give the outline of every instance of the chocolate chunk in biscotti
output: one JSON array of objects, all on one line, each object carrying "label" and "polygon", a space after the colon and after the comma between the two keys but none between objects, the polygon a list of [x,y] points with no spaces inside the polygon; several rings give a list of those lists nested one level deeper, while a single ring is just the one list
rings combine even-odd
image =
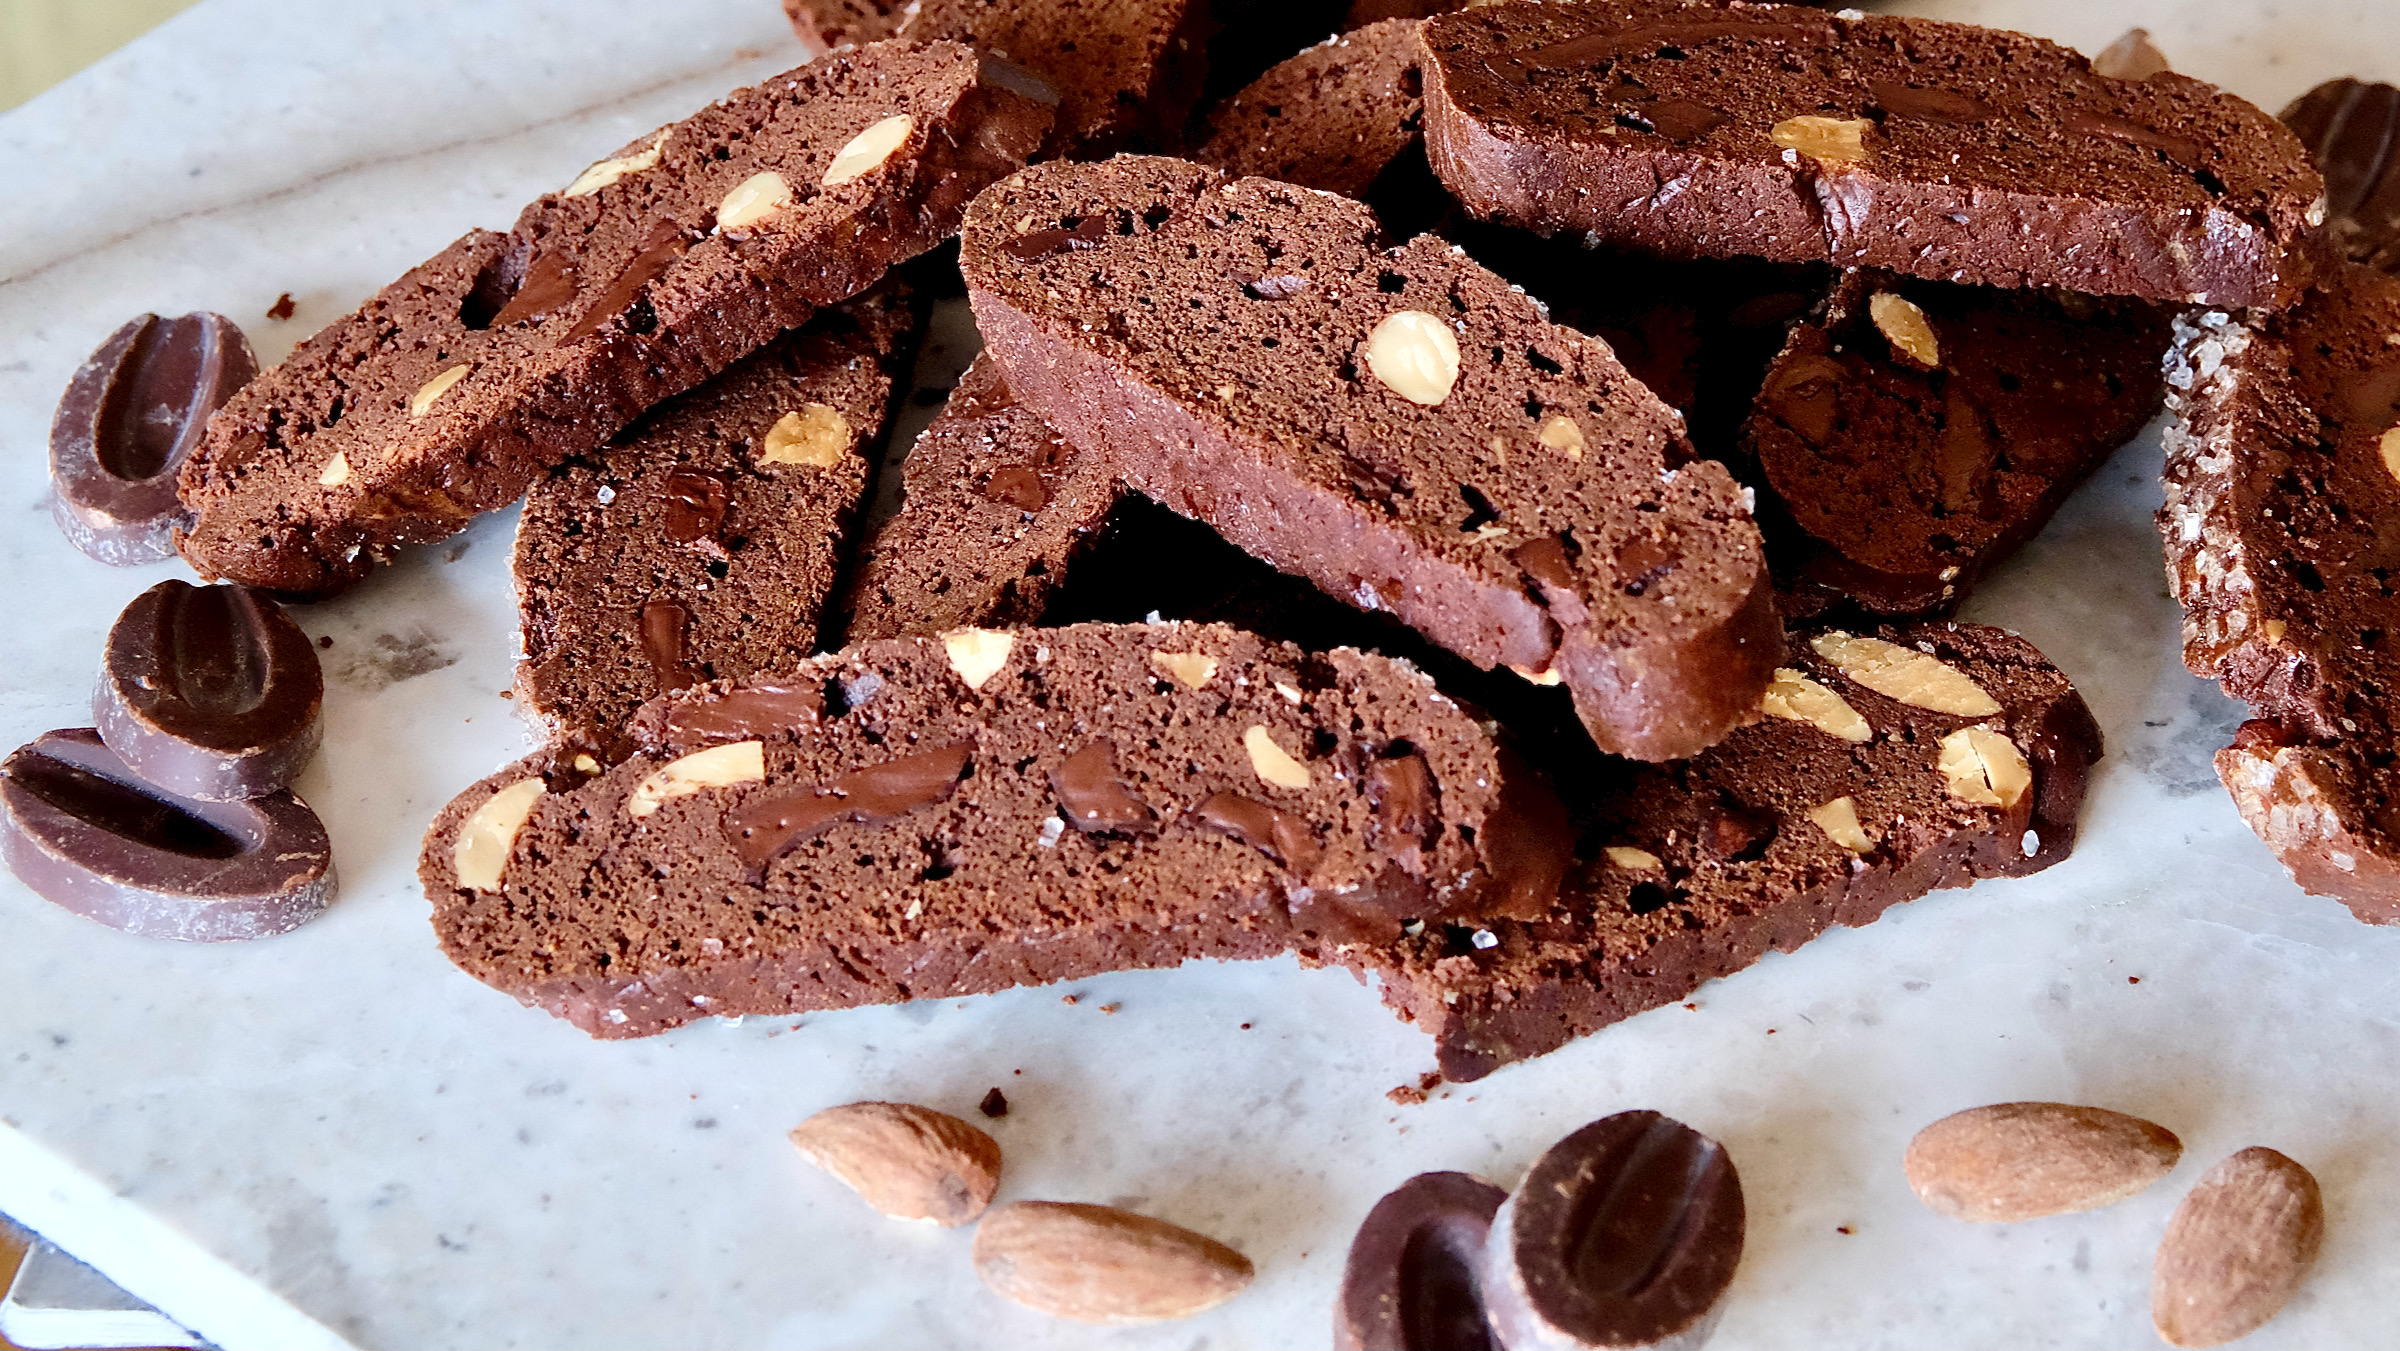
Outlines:
[{"label": "chocolate chunk in biscotti", "polygon": [[1565,860],[1564,816],[1550,791],[1412,666],[1344,650],[1315,655],[1220,626],[1162,624],[954,632],[859,644],[750,685],[719,683],[662,696],[635,719],[638,752],[616,765],[560,774],[554,754],[522,761],[466,790],[431,825],[419,866],[445,952],[472,975],[602,1037],[643,1036],[710,1014],[778,1013],[969,994],[1191,960],[1332,953],[1397,937],[1406,925],[1488,913],[1535,913],[1552,901]]},{"label": "chocolate chunk in biscotti", "polygon": [[2165,505],[2160,514],[2171,588],[2184,608],[2183,653],[2186,665],[2252,706],[2255,718],[2216,764],[2244,817],[2306,889],[2337,897],[2368,922],[2400,922],[2400,832],[2389,816],[2400,782],[2388,759],[2400,718],[2400,658],[2394,657],[2400,619],[2392,578],[2400,567],[2400,279],[2361,264],[2345,264],[2333,284],[2255,328],[2216,311],[2178,320],[2169,376]]},{"label": "chocolate chunk in biscotti", "polygon": [[0,761],[0,860],[35,894],[94,921],[135,935],[199,942],[239,941],[285,933],[321,914],[332,900],[335,885],[330,841],[317,814],[287,790],[239,801],[208,801],[172,793],[142,779],[88,727],[47,732]]},{"label": "chocolate chunk in biscotti", "polygon": [[2002,291],[1855,271],[1808,321],[1796,326],[1764,382],[1744,431],[1746,455],[1789,531],[1769,530],[1779,580],[1787,586],[1817,587],[1883,614],[1930,614],[1950,611],[1985,573],[2039,531],[2073,488],[2156,415],[2165,395],[2159,362],[2169,342],[2169,314],[2154,304],[2038,291]]},{"label": "chocolate chunk in biscotti", "polygon": [[847,597],[848,641],[937,632],[963,626],[1000,627],[1034,622],[1041,616],[1052,588],[1065,577],[1069,560],[1099,525],[1120,493],[1114,475],[1100,456],[1080,452],[1012,397],[990,359],[979,355],[905,459],[902,508],[869,539]]},{"label": "chocolate chunk in biscotti", "polygon": [[1378,980],[1385,1001],[1434,1039],[1443,1076],[1460,1083],[1547,1051],[1745,968],[1770,949],[1790,952],[1833,925],[1866,925],[1891,906],[1943,887],[2040,871],[2068,855],[2100,735],[2088,709],[2064,676],[2025,641],[1993,628],[1937,622],[1857,634],[1822,628],[1797,634],[1764,704],[1768,716],[1693,760],[1659,767],[1595,760],[1586,774],[1554,773],[1589,851],[1547,918],[1437,927],[1390,947],[1346,951],[1339,959]]},{"label": "chocolate chunk in biscotti", "polygon": [[954,43],[887,43],[835,54],[732,96],[623,150],[527,208],[510,235],[474,231],[309,341],[225,405],[181,476],[181,495],[198,518],[179,546],[200,571],[295,596],[326,596],[355,582],[395,546],[439,539],[518,496],[546,467],[597,448],[648,408],[705,380],[815,311],[869,289],[892,265],[930,249],[954,229],[969,196],[1022,163],[1038,147],[1053,115],[1049,92],[1019,69]]},{"label": "chocolate chunk in biscotti", "polygon": [[1262,179],[1231,180],[1186,161],[1124,157],[1101,165],[1040,165],[979,197],[962,238],[962,265],[989,350],[1016,396],[1079,446],[1104,454],[1128,484],[1358,608],[1386,610],[1477,665],[1563,681],[1602,748],[1652,760],[1691,755],[1750,718],[1781,645],[1747,494],[1714,462],[1689,462],[1679,417],[1631,378],[1601,342],[1545,321],[1533,300],[1431,236],[1386,250],[1372,213],[1356,202]]},{"label": "chocolate chunk in biscotti", "polygon": [[1416,21],[1397,18],[1328,39],[1278,64],[1216,106],[1208,115],[1209,137],[1192,158],[1234,174],[1272,178],[1364,199],[1387,169],[1413,149],[1421,158],[1422,100],[1415,45]]},{"label": "chocolate chunk in biscotti", "polygon": [[2169,73],[2138,81],[2104,79],[2072,50],[2019,34],[1912,18],[1832,14],[1799,6],[1592,0],[1582,3],[1474,7],[1427,20],[1422,30],[1428,155],[1436,171],[1473,215],[1682,257],[1742,255],[1885,268],[1919,277],[2007,287],[2049,286],[2178,302],[2274,307],[2296,298],[2318,271],[2325,186],[2296,136],[2261,110],[2200,82]]},{"label": "chocolate chunk in biscotti", "polygon": [[239,327],[219,314],[200,312],[169,319],[144,314],[120,327],[77,370],[55,411],[50,438],[51,512],[62,532],[83,553],[110,564],[133,565],[174,557],[173,530],[188,519],[176,492],[177,473],[204,435],[208,417],[257,372],[256,359]]},{"label": "chocolate chunk in biscotti", "polygon": [[2285,109],[2280,116],[2310,150],[2326,181],[2329,232],[2336,247],[2350,260],[2400,273],[2400,87],[2342,78],[2319,86]]},{"label": "chocolate chunk in biscotti", "polygon": [[654,694],[714,679],[738,678],[796,663],[819,649],[820,624],[869,478],[868,458],[889,406],[895,371],[907,357],[916,317],[906,295],[887,288],[820,313],[809,325],[769,344],[710,382],[653,411],[598,456],[554,468],[528,495],[515,543],[514,566],[521,627],[520,704],[560,734],[603,740]]}]

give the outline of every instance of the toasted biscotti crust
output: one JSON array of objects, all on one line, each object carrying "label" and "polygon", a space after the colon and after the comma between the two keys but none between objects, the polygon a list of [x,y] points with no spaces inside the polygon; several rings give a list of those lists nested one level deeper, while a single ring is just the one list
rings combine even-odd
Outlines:
[{"label": "toasted biscotti crust", "polygon": [[2048,286],[2182,303],[2275,307],[2298,298],[2324,262],[2324,183],[2294,135],[2257,107],[2172,72],[2141,81],[2105,79],[2074,51],[2019,34],[1920,19],[1828,13],[1800,6],[1590,0],[1471,8],[1427,20],[1419,35],[1424,52],[1427,151],[1435,170],[1473,214],[1682,257],[1743,255],[1885,268],[1917,277],[2014,288]]},{"label": "toasted biscotti crust", "polygon": [[[1602,748],[1652,760],[1691,755],[1751,717],[1781,643],[1748,499],[1719,464],[1688,461],[1680,417],[1632,379],[1601,342],[1548,322],[1531,299],[1431,236],[1387,251],[1371,211],[1346,199],[1259,179],[1229,180],[1187,161],[1123,157],[1101,165],[1039,165],[979,198],[962,239],[962,265],[990,353],[1018,398],[1079,446],[1104,453],[1128,483],[1262,558],[1361,608],[1388,610],[1472,663],[1563,681]],[[1428,404],[1403,395],[1373,371],[1372,334],[1407,325],[1455,327],[1458,377]]]},{"label": "toasted biscotti crust", "polygon": [[612,767],[544,751],[466,790],[429,828],[419,869],[445,951],[470,974],[601,1037],[641,1036],[710,1014],[778,1013],[968,994],[1200,958],[1253,958],[1391,941],[1409,924],[1490,913],[1536,913],[1553,899],[1567,858],[1558,800],[1494,744],[1480,723],[1406,663],[1339,650],[1317,656],[1217,625],[1141,625],[966,633],[863,643],[762,682],[681,690],[649,705],[634,724],[639,751]]},{"label": "toasted biscotti crust", "polygon": [[[744,91],[637,143],[527,208],[509,235],[475,230],[309,340],[219,410],[179,482],[197,521],[177,541],[195,568],[293,597],[325,597],[353,584],[394,547],[445,538],[477,514],[512,502],[542,469],[602,444],[646,409],[708,378],[815,311],[868,289],[891,267],[946,238],[976,190],[1021,165],[1038,147],[1054,115],[1049,91],[1018,69],[954,43],[889,43],[830,56]],[[875,168],[826,186],[836,154],[868,128],[906,116],[906,135]],[[755,199],[764,173],[780,176],[792,204],[734,228],[720,228],[720,209],[743,184]]]}]

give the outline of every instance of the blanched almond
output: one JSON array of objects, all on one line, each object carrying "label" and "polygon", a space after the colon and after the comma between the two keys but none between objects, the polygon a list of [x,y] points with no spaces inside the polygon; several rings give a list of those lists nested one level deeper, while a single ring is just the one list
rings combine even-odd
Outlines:
[{"label": "blanched almond", "polygon": [[1837,738],[1860,744],[1872,739],[1873,731],[1867,720],[1833,690],[1807,677],[1806,673],[1790,668],[1777,668],[1764,697],[1761,710],[1769,716],[1807,723]]},{"label": "blanched almond", "polygon": [[1244,745],[1255,772],[1262,781],[1274,786],[1296,790],[1306,789],[1310,783],[1310,772],[1306,766],[1281,748],[1264,726],[1254,725],[1245,730]]},{"label": "blanched almond", "polygon": [[1014,634],[1006,631],[963,628],[942,635],[946,653],[953,669],[971,690],[978,690],[1005,665],[1013,649]]},{"label": "blanched almond", "polygon": [[664,803],[708,789],[760,781],[765,777],[762,742],[753,740],[712,747],[674,759],[640,781],[628,797],[627,814],[638,819],[654,814]]},{"label": "blanched almond", "polygon": [[1931,711],[1966,717],[1989,717],[2001,712],[2001,705],[1965,674],[1926,653],[1882,640],[1834,631],[1811,638],[1811,649],[1847,677],[1865,688],[1895,700]]}]

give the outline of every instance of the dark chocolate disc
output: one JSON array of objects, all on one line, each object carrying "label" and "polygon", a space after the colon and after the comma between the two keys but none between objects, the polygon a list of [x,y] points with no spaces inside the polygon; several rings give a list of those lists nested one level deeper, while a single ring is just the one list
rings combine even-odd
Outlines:
[{"label": "dark chocolate disc", "polygon": [[59,527],[81,551],[106,563],[132,565],[173,557],[172,529],[186,519],[175,490],[178,470],[202,438],[209,416],[258,371],[256,360],[240,328],[223,316],[202,312],[171,319],[145,314],[125,324],[97,349],[73,377],[57,409],[51,431],[52,510]]},{"label": "dark chocolate disc", "polygon": [[335,884],[329,839],[316,813],[287,791],[241,802],[210,802],[166,792],[140,779],[87,728],[49,732],[0,761],[0,858],[34,892],[67,909],[126,933],[191,941],[234,941],[284,933],[317,916],[330,902]]},{"label": "dark chocolate disc", "polygon": [[1541,1155],[1494,1221],[1483,1282],[1492,1328],[1508,1351],[1581,1351],[1585,1348],[1694,1348],[1712,1331],[1715,1307],[1740,1261],[1745,1221],[1739,1178],[1719,1143],[1653,1111],[1630,1111],[1604,1118],[1571,1134]]},{"label": "dark chocolate disc", "polygon": [[1508,1194],[1480,1178],[1457,1172],[1432,1172],[1413,1177],[1378,1202],[1361,1225],[1349,1251],[1336,1308],[1335,1337],[1336,1351],[1496,1351],[1498,1344],[1488,1328],[1481,1291],[1481,1272],[1490,1225]]},{"label": "dark chocolate disc", "polygon": [[237,583],[197,587],[171,579],[144,592],[125,608],[109,632],[95,705],[96,726],[108,746],[140,777],[171,792],[209,800],[235,800],[269,794],[290,784],[321,743],[322,673],[315,646],[274,600]]}]

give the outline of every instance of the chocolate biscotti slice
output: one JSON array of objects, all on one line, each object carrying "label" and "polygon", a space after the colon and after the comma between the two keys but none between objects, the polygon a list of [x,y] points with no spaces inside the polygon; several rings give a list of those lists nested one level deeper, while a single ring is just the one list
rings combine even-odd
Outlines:
[{"label": "chocolate biscotti slice", "polygon": [[910,0],[782,0],[783,8],[797,36],[811,51],[823,52],[846,46],[862,45],[896,37],[917,6]]},{"label": "chocolate biscotti slice", "polygon": [[2186,665],[2252,706],[2256,718],[2216,762],[2244,818],[2306,889],[2338,897],[2367,922],[2400,923],[2400,779],[2390,755],[2400,724],[2400,604],[2393,579],[2400,573],[2400,280],[2364,264],[2345,264],[2332,284],[2254,328],[2216,311],[2178,320],[2169,376],[2165,504],[2160,514],[2171,589],[2184,607],[2183,652]]},{"label": "chocolate biscotti slice", "polygon": [[978,356],[904,461],[901,509],[870,538],[846,600],[848,641],[938,632],[965,626],[1002,627],[1035,622],[1072,557],[1100,524],[1120,492],[1114,473],[1100,456],[1079,451],[1012,397],[989,357]]},{"label": "chocolate biscotti slice", "polygon": [[1954,285],[1861,270],[1850,274],[1817,312],[1791,330],[1744,427],[1745,454],[1790,530],[1768,531],[1780,581],[1825,589],[1880,614],[1946,613],[1994,566],[2039,531],[2074,488],[2157,415],[2165,393],[2160,364],[2169,342],[2169,313],[2148,302]]},{"label": "chocolate biscotti slice", "polygon": [[1375,980],[1399,1014],[1434,1037],[1442,1075],[1460,1083],[1550,1050],[1749,966],[1770,949],[1791,952],[1832,925],[1866,925],[1892,905],[1979,879],[2041,871],[2068,854],[2101,734],[2078,693],[2031,645],[1998,629],[1945,623],[1886,629],[1873,636],[1821,629],[1797,636],[1765,704],[1770,716],[1692,760],[1669,766],[1597,766],[1571,805],[1589,853],[1546,918],[1434,927],[1392,946],[1345,950],[1340,960]]},{"label": "chocolate biscotti slice", "polygon": [[2350,260],[2400,273],[2400,86],[2341,78],[2320,85],[2283,110],[2280,117],[2309,149],[2326,181],[2328,229],[2334,244]]},{"label": "chocolate biscotti slice", "polygon": [[604,1037],[642,1036],[711,1014],[780,1013],[970,994],[1205,958],[1261,958],[1292,949],[1325,956],[1453,917],[1538,912],[1552,902],[1567,857],[1563,814],[1547,787],[1497,747],[1479,722],[1406,664],[1341,650],[1315,655],[1217,626],[1164,624],[980,631],[863,643],[750,686],[722,682],[661,697],[636,719],[640,751],[606,769],[540,753],[468,788],[431,825],[419,866],[443,949],[471,975]]},{"label": "chocolate biscotti slice", "polygon": [[888,287],[829,310],[700,387],[651,412],[600,454],[555,467],[529,492],[518,529],[513,562],[520,616],[519,706],[547,722],[552,735],[603,741],[658,693],[714,679],[736,679],[798,663],[819,650],[820,625],[870,476],[868,459],[890,404],[896,370],[910,353],[916,314],[905,292]]},{"label": "chocolate biscotti slice", "polygon": [[1192,158],[1234,174],[1272,178],[1364,199],[1382,174],[1411,149],[1421,147],[1422,99],[1413,20],[1395,18],[1328,39],[1280,63],[1222,102],[1208,115],[1209,137]]},{"label": "chocolate biscotti slice", "polygon": [[1770,263],[1755,259],[1674,260],[1630,250],[1590,246],[1581,239],[1542,236],[1490,222],[1476,222],[1454,213],[1439,229],[1446,238],[1544,304],[1552,321],[1602,339],[1634,377],[1685,416],[1687,433],[1700,455],[1723,462],[1747,483],[1757,479],[1738,433],[1792,324],[1827,297],[1838,274],[1823,265]]},{"label": "chocolate biscotti slice", "polygon": [[1692,755],[1750,717],[1782,646],[1747,494],[1716,463],[1687,461],[1680,417],[1632,379],[1601,342],[1548,322],[1524,294],[1431,236],[1386,250],[1371,211],[1350,200],[1257,178],[1231,180],[1186,161],[1125,156],[1101,165],[1039,165],[980,196],[962,237],[962,266],[991,355],[1016,396],[1079,447],[1104,454],[1130,486],[1215,528],[1234,544],[1360,608],[1386,610],[1486,670],[1506,665],[1567,685],[1592,736],[1604,749],[1651,760]]},{"label": "chocolate biscotti slice", "polygon": [[2274,306],[2294,300],[2318,271],[2325,186],[2296,137],[2266,113],[2209,85],[2167,72],[2143,81],[2099,77],[2081,55],[2040,39],[1960,24],[1776,5],[1592,1],[1474,7],[1424,21],[1427,152],[1436,172],[1474,215],[1682,257],[1743,255],[1885,268],[1917,277],[2016,288],[2041,286],[2215,305]]},{"label": "chocolate biscotti slice", "polygon": [[1166,150],[1179,149],[1205,78],[1208,36],[1212,28],[1209,0],[914,0],[914,12],[900,28],[900,36],[922,41],[952,40],[1007,57],[1033,71],[1058,90],[1060,102],[1048,154],[1100,157],[1127,146]]},{"label": "chocolate biscotti slice", "polygon": [[178,545],[203,575],[228,577],[290,596],[323,597],[354,583],[394,546],[436,540],[517,497],[544,468],[598,447],[648,408],[707,379],[813,312],[869,289],[892,265],[930,249],[954,229],[968,198],[1034,153],[1054,116],[1050,92],[1018,68],[955,43],[887,43],[833,55],[744,91],[628,147],[527,208],[509,235],[474,231],[305,343],[222,407],[179,483],[197,519]]}]

